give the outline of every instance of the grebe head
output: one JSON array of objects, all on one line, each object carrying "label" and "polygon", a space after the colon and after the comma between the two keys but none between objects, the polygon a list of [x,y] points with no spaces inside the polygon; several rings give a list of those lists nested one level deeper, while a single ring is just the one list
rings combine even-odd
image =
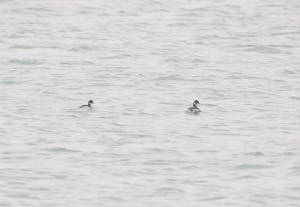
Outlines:
[{"label": "grebe head", "polygon": [[196,100],[193,102],[193,106],[196,107],[198,107],[196,106],[200,104],[198,100]]},{"label": "grebe head", "polygon": [[93,100],[89,100],[88,103],[89,106],[94,103]]}]

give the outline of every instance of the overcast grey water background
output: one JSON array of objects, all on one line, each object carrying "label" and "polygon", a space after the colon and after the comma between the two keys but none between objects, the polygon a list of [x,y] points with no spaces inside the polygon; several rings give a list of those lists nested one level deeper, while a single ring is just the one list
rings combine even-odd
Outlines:
[{"label": "overcast grey water background", "polygon": [[[204,0],[119,0],[115,1],[79,0],[34,0],[18,1],[0,0],[0,207],[37,206],[91,207],[98,206],[174,207],[185,206],[296,206],[300,201],[300,139],[299,81],[300,10],[298,0]],[[197,116],[185,114],[186,109],[195,99],[200,99],[202,113]],[[93,98],[95,105],[93,109],[78,109],[84,103]]]}]

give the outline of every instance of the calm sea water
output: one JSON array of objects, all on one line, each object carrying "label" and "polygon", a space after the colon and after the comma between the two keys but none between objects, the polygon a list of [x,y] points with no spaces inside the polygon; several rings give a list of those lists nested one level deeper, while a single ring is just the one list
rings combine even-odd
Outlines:
[{"label": "calm sea water", "polygon": [[[114,1],[56,0],[0,0],[0,207],[32,206],[111,207],[120,206],[155,207],[204,206],[297,206],[300,201],[300,122],[300,77],[299,57],[300,53],[300,4],[298,0],[223,0],[172,0],[118,0]],[[202,114],[195,116],[184,113],[195,99],[200,99]],[[90,98],[95,102],[93,109],[79,109],[80,104],[86,104]]]}]

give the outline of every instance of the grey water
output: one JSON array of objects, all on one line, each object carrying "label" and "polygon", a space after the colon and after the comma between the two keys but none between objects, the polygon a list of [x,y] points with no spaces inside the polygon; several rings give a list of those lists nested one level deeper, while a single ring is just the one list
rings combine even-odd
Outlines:
[{"label": "grey water", "polygon": [[[202,0],[117,0],[113,1],[57,0],[0,0],[0,207],[32,206],[97,207],[133,206],[140,207],[219,206],[297,206],[300,201],[300,107],[300,63],[300,2],[296,0]],[[195,99],[199,99],[202,112],[198,115],[185,114],[185,110]],[[90,98],[95,102],[93,109],[81,108]]]}]

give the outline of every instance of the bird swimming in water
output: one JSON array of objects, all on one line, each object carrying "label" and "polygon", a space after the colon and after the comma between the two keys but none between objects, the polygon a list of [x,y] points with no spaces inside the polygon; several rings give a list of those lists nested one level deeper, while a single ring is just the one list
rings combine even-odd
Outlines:
[{"label": "bird swimming in water", "polygon": [[91,108],[92,106],[92,104],[94,104],[93,100],[89,100],[87,105],[81,105],[80,108],[88,107]]},{"label": "bird swimming in water", "polygon": [[201,112],[201,111],[198,107],[199,103],[200,104],[198,100],[196,100],[193,102],[193,106],[188,108],[186,112],[189,113],[194,113],[195,114]]}]

